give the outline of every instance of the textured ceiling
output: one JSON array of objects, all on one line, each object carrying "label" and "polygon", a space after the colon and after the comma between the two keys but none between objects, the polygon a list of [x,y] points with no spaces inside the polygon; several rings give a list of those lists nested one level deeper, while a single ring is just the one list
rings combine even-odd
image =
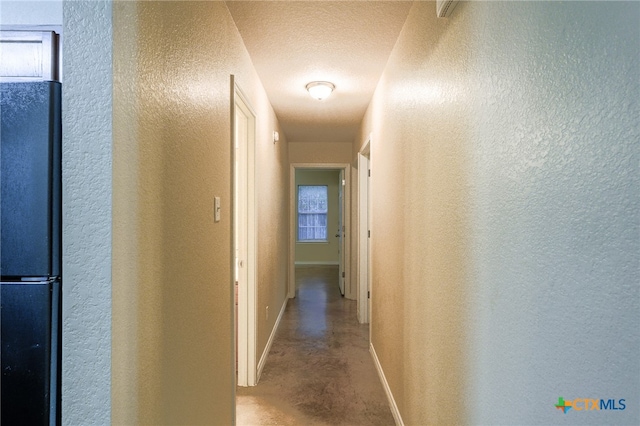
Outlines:
[{"label": "textured ceiling", "polygon": [[[280,122],[283,131],[290,142],[352,142],[382,72],[408,14],[412,2],[398,1],[228,1],[227,5],[241,35]],[[320,102],[311,98],[305,88],[306,84],[316,80],[330,81],[337,87],[330,97]]]}]

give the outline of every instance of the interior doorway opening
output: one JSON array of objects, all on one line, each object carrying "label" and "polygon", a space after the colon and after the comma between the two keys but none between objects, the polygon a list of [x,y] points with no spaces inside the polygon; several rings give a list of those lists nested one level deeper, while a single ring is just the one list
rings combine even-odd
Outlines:
[{"label": "interior doorway opening", "polygon": [[[347,298],[356,299],[356,291],[350,280],[350,207],[351,203],[350,178],[351,165],[340,163],[331,164],[301,163],[291,164],[290,177],[290,233],[288,297],[293,299],[296,295],[296,263],[301,264],[338,265],[338,275],[341,294]],[[327,222],[326,236],[325,240],[315,241],[301,240],[299,226],[306,226],[298,221],[300,212],[299,199],[299,188],[302,183],[311,181],[299,181],[300,173],[305,172],[326,172],[335,176],[337,196],[334,202],[336,220]],[[315,260],[309,257],[296,259],[296,250],[301,251],[320,253]],[[330,246],[336,247],[337,252],[331,252]]]}]

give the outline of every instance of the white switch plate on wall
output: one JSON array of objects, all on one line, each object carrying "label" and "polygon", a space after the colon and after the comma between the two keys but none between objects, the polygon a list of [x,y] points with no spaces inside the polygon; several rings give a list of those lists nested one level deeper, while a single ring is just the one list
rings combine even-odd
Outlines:
[{"label": "white switch plate on wall", "polygon": [[214,220],[215,222],[219,222],[220,220],[220,212],[221,208],[220,203],[220,197],[216,196],[215,198],[214,196]]}]

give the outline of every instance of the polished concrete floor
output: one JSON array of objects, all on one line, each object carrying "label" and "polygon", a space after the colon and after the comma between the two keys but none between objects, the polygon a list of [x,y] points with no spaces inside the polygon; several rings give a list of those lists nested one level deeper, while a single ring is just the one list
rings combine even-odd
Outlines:
[{"label": "polished concrete floor", "polygon": [[338,286],[338,267],[304,267],[296,269],[297,294],[295,299],[289,300],[259,382],[255,387],[237,389],[237,426],[275,425],[394,425],[394,421],[384,392],[368,349],[369,335],[368,325],[359,325],[356,316],[356,302],[341,297]]}]

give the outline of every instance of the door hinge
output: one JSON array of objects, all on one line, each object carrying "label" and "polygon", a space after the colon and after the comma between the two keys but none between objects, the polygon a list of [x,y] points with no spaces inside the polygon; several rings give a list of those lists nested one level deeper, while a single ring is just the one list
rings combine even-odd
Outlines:
[{"label": "door hinge", "polygon": [[342,278],[345,278],[345,273],[343,270],[342,274]]},{"label": "door hinge", "polygon": [[368,172],[368,176],[371,177],[371,171],[369,168]]},{"label": "door hinge", "polygon": [[371,236],[371,232],[372,231],[368,230],[368,238],[372,237]]},{"label": "door hinge", "polygon": [[367,294],[367,298],[370,298],[370,291],[368,291]]}]

